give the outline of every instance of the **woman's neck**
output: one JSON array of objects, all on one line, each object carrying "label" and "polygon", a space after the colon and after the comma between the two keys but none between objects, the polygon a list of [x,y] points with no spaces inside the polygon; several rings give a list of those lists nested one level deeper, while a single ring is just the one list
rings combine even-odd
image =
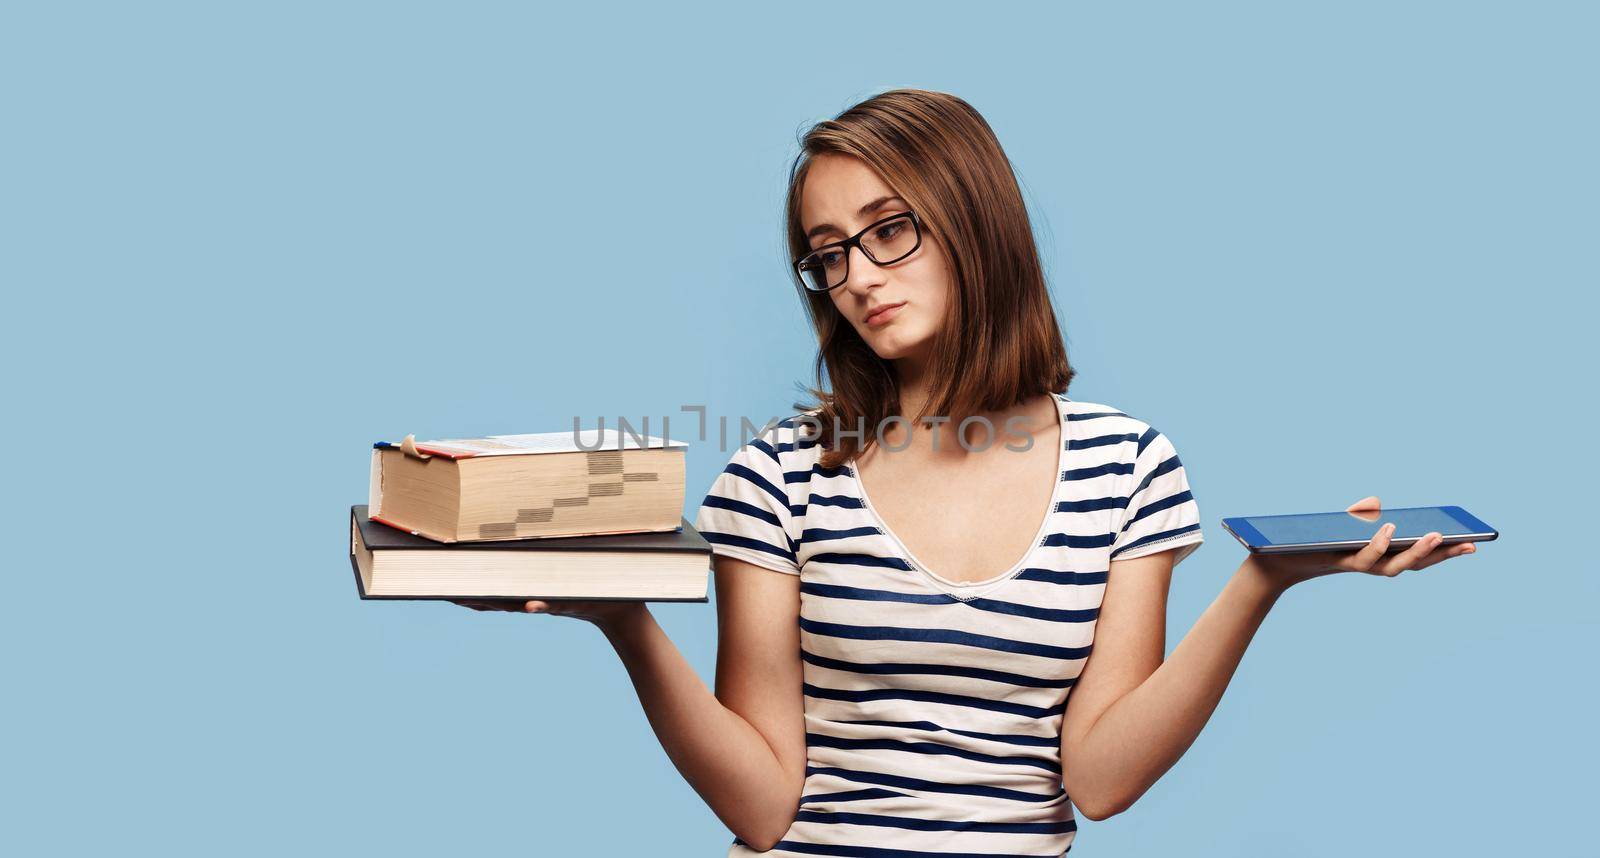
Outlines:
[{"label": "woman's neck", "polygon": [[[927,415],[920,421],[913,419],[927,404],[931,391],[927,361],[906,357],[895,361],[899,399],[899,413],[911,426],[914,435],[922,437],[924,443],[931,442],[934,435],[938,436],[937,448],[948,455],[959,457],[965,452],[957,435],[959,421],[952,418],[943,423],[930,422],[929,418],[950,418],[950,415]],[[1009,433],[1007,420],[1016,417],[1025,418],[1022,430],[1030,434],[1048,429],[1059,417],[1059,413],[1048,397],[1031,396],[1012,406],[998,411],[984,411],[969,416],[986,418],[993,429],[987,430],[982,426],[969,426],[967,444],[974,446],[981,444],[987,434],[992,444],[1006,443]],[[902,426],[896,425],[887,430],[889,443],[898,443],[905,438]]]},{"label": "woman's neck", "polygon": [[900,414],[908,420],[912,419],[927,403],[930,393],[929,363],[925,358],[908,356],[896,360],[893,364],[899,396]]}]

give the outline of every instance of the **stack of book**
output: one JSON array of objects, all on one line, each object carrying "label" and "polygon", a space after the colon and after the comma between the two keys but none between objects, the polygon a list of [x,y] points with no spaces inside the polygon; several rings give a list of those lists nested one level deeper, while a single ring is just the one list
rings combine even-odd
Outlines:
[{"label": "stack of book", "polygon": [[379,442],[373,446],[368,504],[351,506],[350,559],[361,599],[605,599],[707,602],[711,547],[683,516],[686,443],[651,436],[600,429],[417,442],[410,436],[400,443]]}]

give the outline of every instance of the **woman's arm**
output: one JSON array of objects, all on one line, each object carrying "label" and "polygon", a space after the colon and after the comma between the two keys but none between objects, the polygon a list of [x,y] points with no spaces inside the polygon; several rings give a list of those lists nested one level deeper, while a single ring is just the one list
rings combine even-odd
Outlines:
[{"label": "woman's arm", "polygon": [[770,849],[794,821],[803,787],[806,754],[798,623],[799,603],[798,578],[719,555],[714,558],[719,638],[714,696],[646,609],[631,611],[599,625],[625,665],[645,713],[669,758],[689,783],[734,834],[757,851]]},{"label": "woman's arm", "polygon": [[1075,806],[1091,819],[1103,819],[1127,809],[1185,753],[1212,714],[1256,630],[1283,589],[1247,560],[1164,663],[1167,590],[1172,570],[1171,550],[1141,557],[1113,561],[1096,628],[1091,656],[1070,695],[1062,732],[1063,785]]},{"label": "woman's arm", "polygon": [[[1275,557],[1249,556],[1169,657],[1163,662],[1167,595],[1172,569],[1172,551],[1113,561],[1097,624],[1091,657],[1070,694],[1061,740],[1063,785],[1074,804],[1090,819],[1102,819],[1126,810],[1181,758],[1211,716],[1258,628],[1280,595],[1293,584],[1338,571],[1358,571],[1390,576],[1474,551],[1469,544],[1438,548],[1437,533],[1392,556],[1384,557],[1390,534],[1382,531],[1358,552]],[[1368,497],[1347,511],[1377,510],[1378,498]]]}]

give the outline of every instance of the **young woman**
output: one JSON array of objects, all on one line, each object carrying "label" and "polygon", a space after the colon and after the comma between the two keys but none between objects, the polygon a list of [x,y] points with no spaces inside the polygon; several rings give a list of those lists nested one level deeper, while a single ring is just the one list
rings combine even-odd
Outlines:
[{"label": "young woman", "polygon": [[[696,526],[713,545],[719,640],[715,694],[708,690],[641,603],[528,601],[523,610],[579,617],[600,627],[626,665],[648,718],[674,764],[736,836],[729,855],[1062,854],[1075,838],[1074,810],[1100,820],[1127,809],[1181,757],[1208,720],[1257,628],[1279,596],[1294,583],[1344,570],[1391,576],[1473,550],[1471,544],[1438,548],[1438,533],[1390,557],[1386,530],[1358,553],[1246,559],[1169,658],[1163,659],[1170,572],[1203,541],[1198,506],[1171,440],[1113,406],[1068,399],[1069,368],[1016,178],[988,124],[962,99],[931,91],[899,90],[877,95],[808,131],[791,175],[786,224],[798,284],[819,338],[817,402],[736,451],[700,507]],[[1368,497],[1348,509],[1379,514],[1379,498]]]}]

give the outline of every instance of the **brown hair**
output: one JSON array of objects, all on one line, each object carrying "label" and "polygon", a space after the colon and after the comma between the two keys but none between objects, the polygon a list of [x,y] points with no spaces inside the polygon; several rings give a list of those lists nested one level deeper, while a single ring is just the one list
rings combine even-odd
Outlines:
[{"label": "brown hair", "polygon": [[[1041,393],[1064,393],[1074,376],[1050,300],[1026,208],[1010,162],[989,125],[968,102],[947,93],[898,88],[866,99],[833,119],[818,122],[800,137],[801,151],[790,171],[786,208],[786,240],[793,259],[811,250],[800,219],[801,191],[813,157],[827,153],[856,157],[878,173],[920,217],[925,241],[936,241],[950,261],[954,290],[944,325],[937,337],[930,396],[924,412],[907,416],[918,426],[923,415],[948,416],[952,425],[979,412],[1003,410]],[[863,454],[872,444],[881,421],[899,412],[899,391],[892,367],[871,349],[825,293],[807,291],[795,273],[795,283],[807,304],[820,345],[814,368],[819,386],[805,390],[818,404],[794,403],[794,407],[816,412],[823,467],[836,467]],[[835,425],[846,434],[865,428],[864,442],[849,434],[834,435]],[[821,388],[825,366],[832,392]]]}]

